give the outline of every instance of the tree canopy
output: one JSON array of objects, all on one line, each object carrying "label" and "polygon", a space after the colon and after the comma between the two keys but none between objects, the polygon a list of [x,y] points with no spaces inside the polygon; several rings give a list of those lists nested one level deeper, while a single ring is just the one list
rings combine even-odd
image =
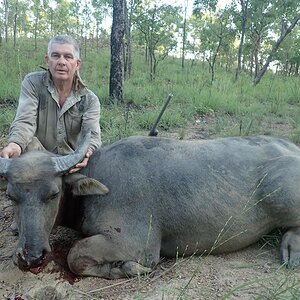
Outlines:
[{"label": "tree canopy", "polygon": [[[181,6],[174,6],[161,1],[151,0],[126,0],[124,7],[125,16],[124,29],[125,34],[122,39],[126,71],[130,77],[131,56],[129,52],[138,49],[145,52],[145,62],[149,67],[149,79],[154,79],[160,61],[170,55],[182,55],[182,59],[191,59],[195,62],[204,61],[208,63],[211,81],[215,78],[216,68],[223,68],[229,71],[235,71],[236,81],[242,71],[249,73],[254,83],[258,84],[265,72],[270,68],[275,72],[288,76],[299,75],[300,53],[300,32],[299,28],[300,8],[298,0],[231,0],[224,6],[221,1],[213,0],[195,0],[193,4],[193,13],[189,17],[186,13],[187,1],[183,1]],[[38,40],[47,39],[56,34],[71,34],[80,41],[85,52],[88,51],[88,45],[99,48],[99,41],[105,38],[109,44],[110,27],[104,21],[107,17],[111,20],[113,7],[112,0],[87,0],[83,1],[69,0],[3,0],[0,5],[0,43],[6,43],[12,41],[15,48],[21,38],[34,38],[33,46],[36,50]]]}]

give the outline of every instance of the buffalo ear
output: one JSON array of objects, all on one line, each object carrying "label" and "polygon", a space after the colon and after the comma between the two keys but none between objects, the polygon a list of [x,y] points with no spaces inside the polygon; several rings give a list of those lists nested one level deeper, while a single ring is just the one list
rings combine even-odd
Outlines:
[{"label": "buffalo ear", "polygon": [[73,195],[79,196],[82,195],[103,195],[108,194],[109,190],[105,185],[98,181],[92,178],[87,177],[84,179],[82,179],[75,182],[72,186],[72,190]]},{"label": "buffalo ear", "polygon": [[70,186],[71,191],[74,196],[99,195],[103,195],[108,194],[109,190],[105,185],[98,181],[92,178],[90,178],[86,176],[79,173],[73,173],[75,174],[70,174],[63,177],[64,179],[64,183]]}]

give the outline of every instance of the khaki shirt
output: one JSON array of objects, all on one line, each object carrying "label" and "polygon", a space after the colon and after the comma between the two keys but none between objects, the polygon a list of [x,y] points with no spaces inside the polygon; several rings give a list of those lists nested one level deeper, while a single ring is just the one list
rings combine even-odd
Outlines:
[{"label": "khaki shirt", "polygon": [[99,121],[100,115],[100,103],[98,98],[95,94],[85,87],[83,87],[77,91],[73,90],[62,107],[60,107],[58,94],[48,71],[42,71],[27,74],[22,83],[20,96],[16,116],[10,128],[8,142],[14,142],[20,145],[23,152],[34,136],[36,136],[45,148],[50,152],[62,155],[68,154],[77,148],[80,136],[80,132],[84,132],[89,129],[91,130],[91,136],[90,149],[93,150],[101,146],[101,134]]}]

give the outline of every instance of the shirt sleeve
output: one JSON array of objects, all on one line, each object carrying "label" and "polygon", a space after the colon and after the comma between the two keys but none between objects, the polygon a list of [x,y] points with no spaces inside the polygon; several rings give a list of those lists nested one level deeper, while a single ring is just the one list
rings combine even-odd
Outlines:
[{"label": "shirt sleeve", "polygon": [[91,130],[91,140],[89,149],[93,151],[98,148],[100,148],[102,144],[101,139],[100,118],[100,102],[98,98],[95,94],[92,93],[88,96],[90,99],[88,107],[83,116],[82,125],[82,129],[81,127],[82,132],[86,132],[87,130]]},{"label": "shirt sleeve", "polygon": [[27,75],[24,79],[21,86],[21,90],[16,115],[14,120],[10,128],[9,133],[8,142],[13,142],[17,143],[21,147],[23,151],[32,139],[35,133],[37,124],[37,116],[38,100],[38,96],[34,86]]}]

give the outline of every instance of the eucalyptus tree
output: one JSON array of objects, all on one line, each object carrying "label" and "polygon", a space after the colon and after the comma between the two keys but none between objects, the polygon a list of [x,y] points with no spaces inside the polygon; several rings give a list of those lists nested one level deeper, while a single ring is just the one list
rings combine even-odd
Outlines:
[{"label": "eucalyptus tree", "polygon": [[19,39],[24,38],[33,37],[34,43],[31,43],[36,51],[37,49],[37,40],[42,37],[49,36],[49,19],[48,17],[49,13],[48,0],[39,1],[41,0],[33,0],[29,1],[23,0],[16,0],[14,1],[9,1],[8,14],[8,22],[5,27],[7,31],[7,38],[12,36],[14,49],[16,47]]},{"label": "eucalyptus tree", "polygon": [[254,64],[254,85],[258,84],[265,73],[285,38],[289,35],[295,26],[299,23],[300,17],[300,9],[298,0],[232,0],[231,5],[236,26],[239,31],[240,40],[237,58],[238,56],[235,79],[238,78],[242,68],[242,61],[246,62],[246,49],[244,47],[244,42],[248,43],[248,48],[252,47],[251,62],[250,68],[252,73],[252,67]]},{"label": "eucalyptus tree", "polygon": [[5,24],[4,19],[5,21],[4,15],[5,17],[4,10],[4,5],[3,1],[1,6],[0,4],[0,47],[2,44],[2,42],[4,30],[5,26],[3,25]]},{"label": "eucalyptus tree", "polygon": [[15,0],[14,7],[13,25],[13,39],[14,43],[13,44],[15,49],[16,45],[17,32],[17,28],[18,12],[18,0]]},{"label": "eucalyptus tree", "polygon": [[276,61],[276,73],[279,72],[284,75],[289,76],[298,76],[300,75],[299,71],[300,67],[300,26],[297,26],[289,36],[285,40],[281,45],[273,59]]},{"label": "eucalyptus tree", "polygon": [[113,16],[111,34],[111,55],[110,76],[109,91],[109,95],[112,101],[119,102],[123,102],[123,64],[122,60],[123,46],[124,30],[125,22],[124,9],[126,0],[113,0]]},{"label": "eucalyptus tree", "polygon": [[34,47],[36,51],[37,49],[37,39],[43,35],[44,35],[47,30],[47,25],[49,21],[47,17],[49,8],[48,3],[50,3],[46,0],[43,1],[39,0],[32,0],[29,6],[30,11],[33,13],[33,33],[32,31],[34,38]]},{"label": "eucalyptus tree", "polygon": [[193,7],[193,12],[194,16],[196,14],[202,13],[205,11],[216,12],[218,2],[220,1],[218,0],[194,0]]},{"label": "eucalyptus tree", "polygon": [[204,55],[202,55],[204,51],[202,48],[202,44],[200,40],[200,36],[202,31],[202,27],[204,26],[204,21],[200,18],[194,15],[192,15],[189,19],[187,25],[189,28],[189,37],[187,41],[186,47],[186,51],[190,52],[188,53],[192,55],[193,55],[192,66],[196,65],[196,61],[201,60],[201,57],[204,61],[205,59]]},{"label": "eucalyptus tree", "polygon": [[235,75],[235,79],[236,81],[239,77],[241,71],[242,65],[242,55],[244,43],[244,41],[246,33],[246,27],[248,19],[248,14],[249,2],[252,0],[237,0],[238,4],[240,4],[241,10],[240,8],[240,13],[238,13],[238,15],[240,19],[240,40],[238,49],[237,60],[237,66]]},{"label": "eucalyptus tree", "polygon": [[53,16],[53,33],[55,34],[60,33],[60,34],[64,33],[76,36],[78,33],[77,28],[78,30],[78,22],[79,12],[76,12],[76,14],[70,12],[74,12],[74,8],[75,8],[79,7],[75,5],[73,1],[65,0],[53,0],[53,5],[55,8],[55,12]]},{"label": "eucalyptus tree", "polygon": [[132,65],[132,30],[134,14],[137,8],[141,1],[142,0],[128,0],[125,4],[125,26],[124,47],[124,79],[128,79],[131,75]]},{"label": "eucalyptus tree", "polygon": [[4,35],[4,39],[6,43],[9,41],[9,37],[13,36],[14,44],[15,46],[18,28],[19,14],[19,0],[2,0],[4,1],[0,1],[1,5],[0,7],[1,19],[0,23],[1,35],[0,33],[1,40]]},{"label": "eucalyptus tree", "polygon": [[5,36],[5,40],[7,44],[8,41],[8,35],[9,13],[9,4],[8,0],[3,0],[3,26],[5,34],[4,34]]},{"label": "eucalyptus tree", "polygon": [[[256,77],[261,66],[261,61],[265,55],[265,51],[268,47],[264,46],[269,44],[270,40],[269,34],[272,29],[272,25],[274,21],[274,14],[270,10],[272,0],[267,0],[263,1],[253,1],[249,10],[249,20],[248,33],[245,42],[250,50],[249,65],[251,77],[252,75]],[[245,53],[244,54],[244,60],[245,58]]]},{"label": "eucalyptus tree", "polygon": [[184,4],[183,9],[184,13],[183,17],[182,32],[182,48],[181,61],[181,65],[182,69],[184,69],[185,59],[186,50],[187,42],[187,10],[189,2],[189,0],[184,0]]},{"label": "eucalyptus tree", "polygon": [[197,6],[194,6],[193,15],[190,20],[191,34],[194,40],[194,47],[197,47],[199,52],[204,60],[208,62],[211,78],[211,82],[213,82],[215,78],[215,71],[217,60],[221,55],[226,56],[226,52],[228,51],[228,45],[232,45],[235,37],[235,33],[232,25],[231,10],[226,7],[222,9],[216,8],[216,2],[201,1],[197,0]]},{"label": "eucalyptus tree", "polygon": [[34,32],[35,50],[37,50],[37,40],[39,28],[40,27],[39,24],[41,14],[40,11],[42,7],[40,4],[40,0],[33,0],[32,3],[31,10],[33,11],[34,17]]},{"label": "eucalyptus tree", "polygon": [[270,8],[274,14],[274,22],[272,28],[272,32],[275,37],[271,48],[265,61],[263,65],[254,79],[253,84],[256,85],[260,82],[277,52],[279,48],[285,39],[300,22],[300,8],[298,0],[276,0],[272,2]]},{"label": "eucalyptus tree", "polygon": [[0,24],[1,32],[1,37],[4,36],[5,42],[9,42],[8,41],[11,36],[13,40],[14,47],[16,47],[18,37],[27,37],[29,33],[33,33],[33,28],[32,21],[29,17],[32,13],[32,1],[28,3],[28,1],[22,0],[16,0],[12,1],[4,0],[1,7],[1,26]]},{"label": "eucalyptus tree", "polygon": [[96,29],[95,27],[96,41],[96,45],[97,53],[99,53],[99,35],[100,37],[102,23],[105,17],[105,16],[109,15],[112,8],[112,1],[110,0],[92,0],[91,5],[92,3],[93,11],[93,16],[95,21]]},{"label": "eucalyptus tree", "polygon": [[83,42],[84,48],[84,58],[86,58],[87,52],[87,42],[88,36],[91,30],[91,26],[92,18],[91,20],[92,13],[91,8],[88,4],[87,0],[85,0],[84,4],[82,8],[82,15],[81,13],[82,21],[82,26],[80,35]]},{"label": "eucalyptus tree", "polygon": [[[82,19],[81,9],[83,5],[81,1],[74,1],[72,7],[71,5],[69,14],[72,16],[76,16],[74,22],[75,23],[73,29],[78,37],[82,37],[83,25],[81,21],[84,17]],[[84,4],[86,5],[86,0]]]},{"label": "eucalyptus tree", "polygon": [[141,3],[138,8],[134,23],[136,28],[142,35],[146,51],[145,56],[149,66],[150,80],[154,79],[159,62],[165,59],[171,52],[171,51],[176,49],[177,43],[177,34],[180,27],[181,17],[180,13],[182,8],[164,4],[159,6],[155,3]]}]

